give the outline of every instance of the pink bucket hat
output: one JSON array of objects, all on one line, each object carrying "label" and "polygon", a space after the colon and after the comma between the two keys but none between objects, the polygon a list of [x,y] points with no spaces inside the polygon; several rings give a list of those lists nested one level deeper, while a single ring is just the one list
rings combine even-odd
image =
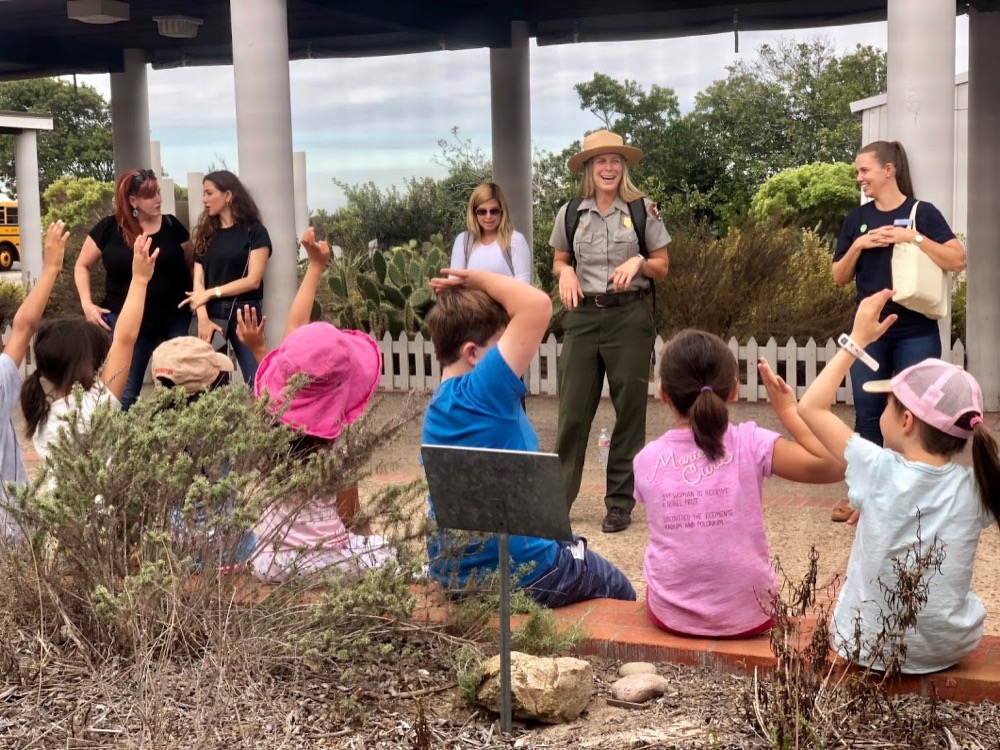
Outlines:
[{"label": "pink bucket hat", "polygon": [[[982,421],[983,409],[983,396],[979,385],[973,376],[961,368],[939,359],[927,359],[902,371],[890,380],[870,381],[863,385],[863,391],[874,393],[892,393],[895,398],[918,419],[951,436],[969,440],[973,435],[972,428],[978,421]],[[973,412],[970,428],[960,427],[957,423],[962,416]]]},{"label": "pink bucket hat", "polygon": [[296,329],[260,362],[255,379],[255,395],[260,397],[265,390],[276,406],[284,406],[287,395],[283,392],[290,379],[302,372],[309,380],[294,394],[280,418],[282,422],[315,437],[327,439],[337,438],[345,427],[359,418],[378,387],[382,368],[381,354],[377,344],[365,333],[352,330],[341,330],[326,322],[315,322]]}]

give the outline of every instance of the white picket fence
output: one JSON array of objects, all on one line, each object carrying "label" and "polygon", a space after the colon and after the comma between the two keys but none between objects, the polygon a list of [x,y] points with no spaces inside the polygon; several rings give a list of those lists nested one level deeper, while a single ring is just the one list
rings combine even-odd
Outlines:
[{"label": "white picket fence", "polygon": [[[762,355],[800,396],[838,349],[833,338],[821,346],[812,339],[800,346],[792,339],[782,346],[772,337],[762,346],[753,338],[741,345],[734,337],[727,343],[737,360],[741,377],[739,399],[752,402],[767,400],[766,392],[758,377],[756,363]],[[387,333],[378,344],[383,356],[383,372],[379,387],[386,391],[432,391],[440,382],[440,367],[434,355],[431,341],[418,334],[411,337],[401,333],[396,339]],[[563,346],[551,335],[541,345],[526,376],[531,395],[557,395],[557,363]],[[655,374],[658,370],[664,341],[658,336],[655,345],[655,361],[650,371],[649,393],[652,397],[656,392]],[[854,404],[849,375],[837,392],[836,403]],[[950,353],[950,361],[961,366],[965,366],[965,349],[962,341],[956,341]],[[608,386],[605,380],[603,396],[608,396]]]}]

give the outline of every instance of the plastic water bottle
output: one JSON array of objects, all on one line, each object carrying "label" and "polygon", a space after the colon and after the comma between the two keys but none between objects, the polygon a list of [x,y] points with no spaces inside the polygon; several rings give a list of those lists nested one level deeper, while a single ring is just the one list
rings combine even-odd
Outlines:
[{"label": "plastic water bottle", "polygon": [[606,428],[602,427],[598,437],[598,462],[602,467],[606,467],[608,463],[611,440],[611,437]]}]

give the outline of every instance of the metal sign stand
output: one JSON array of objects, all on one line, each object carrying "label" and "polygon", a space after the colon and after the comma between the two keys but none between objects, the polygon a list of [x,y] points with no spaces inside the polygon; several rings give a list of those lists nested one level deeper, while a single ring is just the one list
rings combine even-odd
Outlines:
[{"label": "metal sign stand", "polygon": [[572,540],[561,470],[558,455],[516,451],[423,445],[421,453],[437,522],[440,528],[483,532],[498,535],[499,545],[498,573],[500,580],[499,626],[500,636],[501,730],[508,734],[511,730],[510,583],[509,539],[511,534],[565,541]]}]

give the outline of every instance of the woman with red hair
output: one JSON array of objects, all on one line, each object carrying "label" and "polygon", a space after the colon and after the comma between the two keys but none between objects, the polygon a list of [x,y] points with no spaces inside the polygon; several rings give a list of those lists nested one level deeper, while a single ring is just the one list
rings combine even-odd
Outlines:
[{"label": "woman with red hair", "polygon": [[[148,285],[142,322],[134,350],[127,382],[121,401],[123,410],[128,410],[138,397],[148,363],[154,349],[164,341],[187,333],[191,318],[189,311],[177,309],[192,286],[193,247],[187,230],[175,216],[162,214],[160,190],[155,173],[148,169],[134,169],[121,176],[116,185],[114,214],[101,219],[88,234],[74,268],[74,278],[85,318],[113,335],[132,277],[133,242],[143,232],[152,237],[152,247],[160,251],[154,273]],[[105,295],[99,306],[93,302],[89,272],[99,260],[106,269]]]}]

